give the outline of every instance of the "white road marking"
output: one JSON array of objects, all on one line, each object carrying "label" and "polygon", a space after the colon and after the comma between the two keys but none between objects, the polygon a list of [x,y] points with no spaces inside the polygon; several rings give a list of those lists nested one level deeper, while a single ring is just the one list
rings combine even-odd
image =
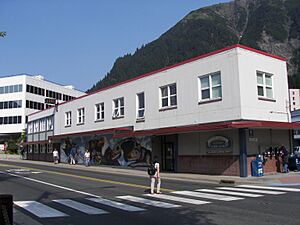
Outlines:
[{"label": "white road marking", "polygon": [[272,191],[260,190],[248,189],[244,188],[228,187],[220,187],[216,189],[227,190],[234,191],[249,192],[263,194],[270,194],[275,195],[284,194],[287,192]]},{"label": "white road marking", "polygon": [[88,200],[105,205],[116,208],[127,211],[135,212],[136,211],[144,211],[145,209],[129,205],[120,202],[112,201],[107,199],[99,198],[87,198]]},{"label": "white road marking", "polygon": [[143,198],[128,195],[126,196],[117,196],[117,198],[118,198],[129,201],[140,203],[152,206],[163,208],[173,208],[182,207],[179,205],[177,205],[163,202],[155,201]]},{"label": "white road marking", "polygon": [[228,191],[217,190],[209,189],[198,189],[194,191],[207,192],[211,193],[224,194],[233,195],[237,196],[248,197],[260,197],[264,195],[255,194],[245,193],[238,192]]},{"label": "white road marking", "polygon": [[145,194],[145,196],[161,199],[174,201],[179,202],[191,204],[198,205],[207,204],[211,202],[205,201],[204,201],[193,199],[186,198],[174,196],[161,194]]},{"label": "white road marking", "polygon": [[250,188],[259,189],[274,190],[280,191],[295,192],[300,192],[300,189],[296,188],[291,188],[279,187],[263,186],[246,185],[240,185],[237,187]]},{"label": "white road marking", "polygon": [[68,216],[68,215],[50,207],[38,202],[34,201],[14,201],[14,204],[37,216],[37,217],[41,218],[60,217],[64,217]]},{"label": "white road marking", "polygon": [[9,173],[22,174],[39,174],[43,172],[28,170],[30,169],[21,169],[17,168],[19,169],[9,169],[5,170]]},{"label": "white road marking", "polygon": [[56,199],[58,200],[53,200],[53,201],[61,204],[66,206],[77,210],[84,213],[92,215],[100,214],[104,214],[108,213],[108,212],[101,209],[90,206],[70,199]]},{"label": "white road marking", "polygon": [[190,191],[177,191],[172,193],[176,194],[189,196],[201,198],[214,199],[216,200],[227,201],[241,200],[245,198],[235,197],[227,196],[216,194],[211,194],[198,192]]},{"label": "white road marking", "polygon": [[76,190],[74,189],[61,186],[47,182],[42,181],[35,179],[27,177],[20,176],[15,174],[9,174],[9,175],[21,178],[35,182],[43,184],[54,187],[69,191],[81,194],[88,196],[99,198],[101,198],[100,196],[85,192]]}]

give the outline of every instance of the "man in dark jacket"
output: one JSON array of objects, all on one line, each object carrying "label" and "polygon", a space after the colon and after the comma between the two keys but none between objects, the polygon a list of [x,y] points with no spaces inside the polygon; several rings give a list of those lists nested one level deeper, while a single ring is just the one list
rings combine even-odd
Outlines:
[{"label": "man in dark jacket", "polygon": [[283,171],[284,173],[288,173],[289,171],[288,165],[289,157],[289,153],[285,147],[283,146],[281,147],[282,155]]}]

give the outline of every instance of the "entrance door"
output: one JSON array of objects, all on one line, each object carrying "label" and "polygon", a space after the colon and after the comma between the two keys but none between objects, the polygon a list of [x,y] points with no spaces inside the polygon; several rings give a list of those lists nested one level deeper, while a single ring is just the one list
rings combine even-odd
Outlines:
[{"label": "entrance door", "polygon": [[163,152],[163,159],[164,163],[163,165],[163,169],[167,171],[174,171],[174,144],[172,143],[165,143],[164,149]]}]

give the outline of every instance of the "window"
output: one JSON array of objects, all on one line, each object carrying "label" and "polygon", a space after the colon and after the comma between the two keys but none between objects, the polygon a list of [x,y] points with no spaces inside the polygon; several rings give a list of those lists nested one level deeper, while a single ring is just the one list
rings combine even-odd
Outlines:
[{"label": "window", "polygon": [[65,126],[71,126],[72,122],[71,117],[71,111],[67,112],[65,114]]},{"label": "window", "polygon": [[273,97],[273,83],[272,79],[273,75],[271,74],[266,73],[257,71],[257,76],[256,74],[257,80],[257,88],[258,96],[261,97],[272,99]]},{"label": "window", "polygon": [[39,121],[35,121],[34,124],[34,133],[38,133],[39,131]]},{"label": "window", "polygon": [[54,126],[53,125],[53,116],[51,116],[47,118],[47,122],[46,127],[47,127],[47,131],[52,130],[53,130]]},{"label": "window", "polygon": [[137,96],[137,118],[140,119],[144,119],[145,107],[145,105],[144,92],[142,93],[138,93]]},{"label": "window", "polygon": [[40,122],[40,131],[43,132],[46,130],[46,119],[41,119]]},{"label": "window", "polygon": [[170,107],[177,106],[177,95],[176,84],[172,84],[160,88],[160,95],[161,99],[160,106],[162,108],[166,108]]},{"label": "window", "polygon": [[104,103],[99,103],[101,104],[96,104],[95,107],[95,121],[105,120],[104,119]]},{"label": "window", "polygon": [[200,96],[199,101],[208,101],[212,100],[221,99],[222,97],[221,78],[221,73],[219,72],[215,72],[217,73],[213,73],[209,74],[199,77]]},{"label": "window", "polygon": [[84,124],[85,119],[85,115],[84,108],[81,108],[77,110],[77,124]]},{"label": "window", "polygon": [[122,97],[123,98],[114,99],[113,102],[113,118],[123,117],[124,115],[124,98]]},{"label": "window", "polygon": [[31,122],[29,123],[28,124],[28,134],[32,134],[33,132],[33,123]]}]

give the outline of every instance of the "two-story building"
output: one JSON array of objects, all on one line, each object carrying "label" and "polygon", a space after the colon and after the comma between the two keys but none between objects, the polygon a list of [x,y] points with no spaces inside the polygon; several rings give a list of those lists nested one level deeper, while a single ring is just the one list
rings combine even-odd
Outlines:
[{"label": "two-story building", "polygon": [[[85,150],[90,150],[94,164],[107,164],[125,166],[138,166],[147,165],[153,156],[158,156],[164,170],[168,171],[210,174],[237,175],[243,177],[248,176],[251,172],[251,162],[257,154],[261,154],[272,147],[284,146],[291,148],[291,130],[299,125],[290,122],[289,101],[286,61],[282,58],[241,45],[235,45],[182,62],[132,79],[75,99],[69,102],[60,104],[53,108],[29,115],[28,130],[28,158],[39,160],[50,160],[52,148],[58,148],[61,162],[68,162],[70,154],[80,163],[83,161],[83,154]],[[265,172],[272,172],[278,170],[279,159],[273,158],[265,162]]]}]

